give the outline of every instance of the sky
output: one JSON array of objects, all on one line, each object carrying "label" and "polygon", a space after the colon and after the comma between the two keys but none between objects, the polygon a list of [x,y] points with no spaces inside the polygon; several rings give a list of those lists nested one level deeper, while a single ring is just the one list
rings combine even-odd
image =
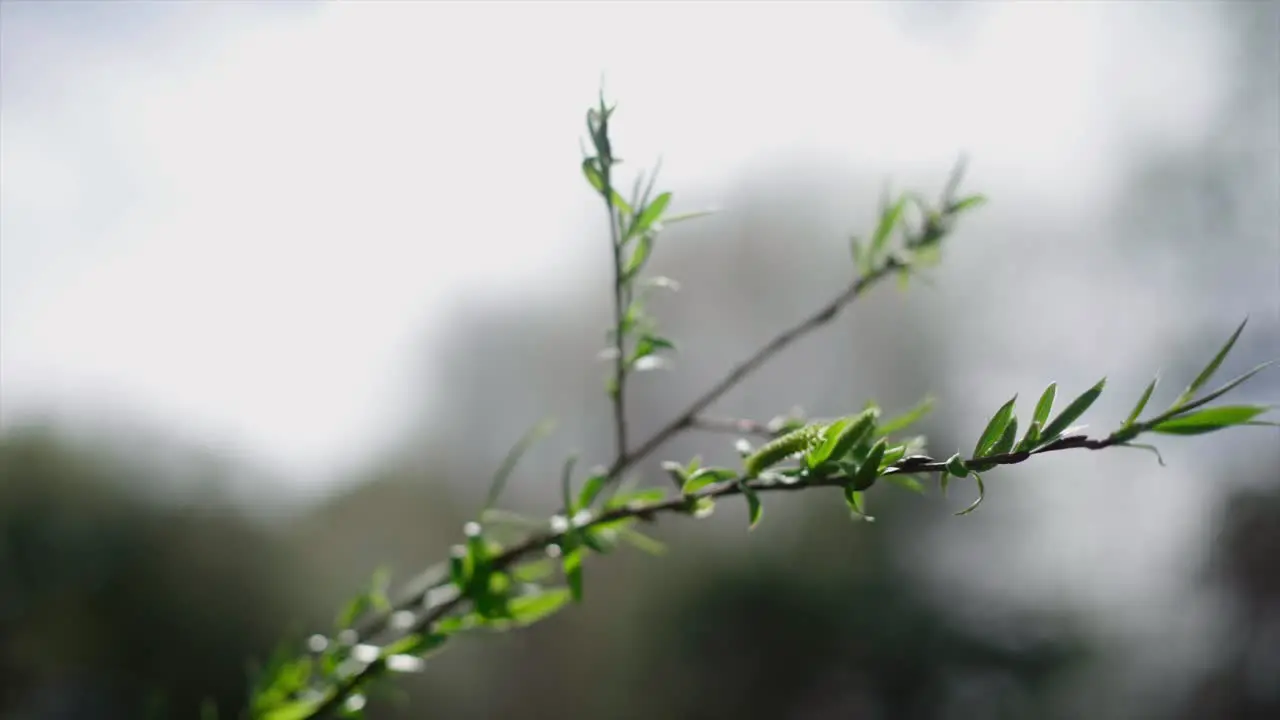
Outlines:
[{"label": "sky", "polygon": [[1112,204],[1131,149],[1176,147],[1201,135],[1220,109],[1229,48],[1207,5],[1188,3],[969,3],[961,13],[940,5],[851,3],[291,3],[29,2],[4,0],[0,16],[0,423],[43,413],[104,416],[123,409],[158,426],[255,459],[300,483],[320,482],[363,457],[410,413],[402,390],[423,373],[420,342],[445,325],[457,303],[542,283],[554,295],[554,278],[597,260],[583,251],[594,215],[577,166],[584,114],[601,85],[620,104],[615,141],[641,167],[662,156],[665,184],[715,197],[757,158],[771,153],[818,152],[885,173],[940,172],[962,151],[977,159],[974,184],[1072,214]]}]

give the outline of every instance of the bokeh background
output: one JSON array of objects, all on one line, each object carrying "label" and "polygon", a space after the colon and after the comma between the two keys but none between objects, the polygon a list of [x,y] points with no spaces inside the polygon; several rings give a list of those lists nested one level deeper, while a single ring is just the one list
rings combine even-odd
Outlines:
[{"label": "bokeh background", "polygon": [[[1106,433],[1160,369],[1167,403],[1246,314],[1252,319],[1223,376],[1280,355],[1280,2],[854,3],[2,2],[0,25],[0,717],[25,719],[136,718],[160,695],[168,717],[193,717],[206,696],[229,714],[243,704],[247,663],[323,627],[381,564],[401,579],[440,558],[479,505],[491,474],[521,432],[548,415],[559,430],[524,459],[504,503],[540,513],[554,507],[560,459],[577,449],[594,465],[612,453],[600,350],[612,310],[606,223],[577,166],[586,110],[601,85],[618,104],[614,144],[632,172],[664,160],[658,188],[675,191],[673,211],[719,210],[663,234],[652,269],[683,284],[652,308],[681,349],[673,369],[641,375],[630,385],[633,432],[645,436],[753,349],[836,293],[850,280],[847,237],[870,230],[883,183],[936,193],[959,153],[971,158],[965,187],[992,200],[961,223],[929,285],[884,286],[726,396],[715,412],[764,420],[798,405],[816,416],[848,412],[872,397],[893,412],[933,393],[938,408],[923,426],[937,454],[968,447],[990,413],[1015,392],[1032,399],[1052,380],[1070,397],[1107,375],[1109,389],[1084,421]],[[614,718],[1280,718],[1280,435],[1270,427],[1161,442],[1166,468],[1145,452],[1062,453],[991,474],[986,502],[973,516],[951,517],[970,497],[872,492],[876,524],[851,523],[838,493],[767,498],[765,522],[748,536],[744,509],[727,503],[706,521],[668,520],[654,531],[671,549],[662,559],[626,552],[587,565],[587,602],[526,631],[460,642],[371,708],[371,718],[605,717]],[[732,461],[732,437],[692,433],[671,442],[640,469],[654,483],[660,459]],[[1240,401],[1280,399],[1280,373],[1268,373],[1237,391]]]}]

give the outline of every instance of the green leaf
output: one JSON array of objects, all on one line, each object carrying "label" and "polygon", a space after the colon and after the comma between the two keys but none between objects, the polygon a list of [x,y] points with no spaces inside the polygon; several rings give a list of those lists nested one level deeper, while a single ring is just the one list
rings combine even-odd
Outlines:
[{"label": "green leaf", "polygon": [[879,409],[875,407],[868,407],[858,415],[848,419],[847,424],[833,435],[829,433],[824,445],[827,455],[824,459],[838,459],[842,458],[868,438],[875,429],[875,422],[879,416]]},{"label": "green leaf", "polygon": [[614,533],[605,531],[598,528],[582,528],[577,531],[579,537],[586,546],[595,551],[601,554],[606,554],[612,550],[616,545],[614,538]]},{"label": "green leaf", "polygon": [[761,519],[763,510],[762,505],[757,492],[744,482],[739,482],[739,488],[747,502],[749,521],[749,531],[755,529]]},{"label": "green leaf", "polygon": [[652,249],[654,241],[654,237],[652,233],[646,233],[640,237],[638,242],[622,274],[624,280],[629,280],[639,273],[648,259]]},{"label": "green leaf", "polygon": [[822,441],[814,445],[805,455],[805,465],[810,468],[815,468],[828,460],[842,431],[851,424],[851,418],[841,418],[827,425],[822,431]]},{"label": "green leaf", "polygon": [[635,212],[631,205],[615,190],[611,192],[610,198],[612,201],[612,207],[620,212],[622,222],[625,224],[627,218],[634,216]]},{"label": "green leaf", "polygon": [[601,473],[593,475],[587,479],[579,493],[575,510],[589,508],[598,496],[601,491],[608,485],[609,480],[606,474]]},{"label": "green leaf", "polygon": [[952,456],[947,460],[946,465],[947,474],[958,479],[963,479],[968,477],[970,471],[962,457],[957,453]]},{"label": "green leaf", "polygon": [[533,583],[540,582],[551,576],[554,571],[554,566],[550,559],[540,557],[540,559],[527,562],[517,565],[510,570],[513,578],[520,582],[527,583]]},{"label": "green leaf", "polygon": [[637,342],[632,358],[633,362],[643,357],[647,357],[659,349],[675,349],[675,345],[668,339],[658,336],[650,334],[643,334]]},{"label": "green leaf", "polygon": [[1003,455],[1011,451],[1017,438],[1018,426],[1018,421],[1016,416],[1011,416],[999,440],[991,448],[988,456],[995,455]]},{"label": "green leaf", "polygon": [[1105,387],[1106,379],[1105,377],[1074,400],[1045,428],[1041,435],[1040,444],[1046,444],[1053,441],[1077,419],[1095,402]]},{"label": "green leaf", "polygon": [[579,573],[579,587],[576,598],[571,590],[559,588],[544,591],[537,594],[520,596],[512,599],[509,604],[510,618],[519,625],[529,625],[546,618],[560,610],[572,599],[580,599],[581,594],[580,577]]},{"label": "green leaf", "polygon": [[581,602],[583,594],[582,553],[581,549],[576,549],[563,555],[562,566],[566,581],[574,602]]},{"label": "green leaf", "polygon": [[491,482],[490,489],[481,512],[493,507],[504,488],[511,474],[521,458],[532,445],[552,432],[555,426],[555,420],[545,417],[528,430],[509,451]]},{"label": "green leaf", "polygon": [[1121,427],[1128,427],[1133,425],[1147,404],[1159,380],[1158,374],[1148,385],[1135,406],[1132,410]]},{"label": "green leaf", "polygon": [[683,466],[678,463],[670,461],[663,461],[661,464],[662,469],[667,473],[677,489],[682,489],[688,480],[688,476]]},{"label": "green leaf", "polygon": [[976,481],[979,493],[978,497],[973,503],[963,510],[954,514],[957,516],[964,516],[974,511],[982,502],[985,496],[985,490],[984,483],[980,474],[974,471],[973,476]]},{"label": "green leaf", "polygon": [[605,183],[604,178],[599,168],[597,159],[593,157],[589,157],[583,160],[582,167],[583,172],[587,180],[596,191],[603,193],[605,188]]},{"label": "green leaf", "polygon": [[1255,417],[1272,409],[1270,406],[1258,405],[1242,405],[1240,406],[1222,406],[1192,412],[1160,423],[1151,428],[1152,431],[1165,434],[1188,435],[1204,434],[1232,426],[1248,423]]},{"label": "green leaf", "polygon": [[337,627],[341,629],[350,628],[357,619],[371,609],[372,605],[371,599],[367,593],[361,593],[350,601],[344,609],[339,615],[336,621]]},{"label": "green leaf", "polygon": [[666,492],[660,488],[648,488],[642,490],[626,493],[620,493],[608,501],[605,505],[606,509],[614,509],[623,507],[633,503],[640,504],[648,504],[660,502],[666,498]]},{"label": "green leaf", "polygon": [[899,444],[887,448],[881,460],[879,469],[882,471],[904,457],[907,450],[907,445],[903,444]]},{"label": "green leaf", "polygon": [[1040,421],[1033,421],[1027,431],[1022,440],[1015,449],[1016,452],[1024,452],[1029,451],[1035,447],[1039,441],[1040,437]]},{"label": "green leaf", "polygon": [[1247,316],[1216,355],[1194,380],[1174,402],[1170,409],[1175,409],[1181,406],[1191,399],[1195,392],[1209,380],[1225,358],[1235,343],[1248,321]]},{"label": "green leaf", "polygon": [[1002,436],[1013,415],[1017,394],[1003,405],[999,409],[993,416],[986,427],[977,443],[972,455],[976,458],[985,456]]},{"label": "green leaf", "polygon": [[621,528],[619,531],[621,538],[643,552],[656,556],[664,554],[666,551],[665,545],[658,541],[638,531],[633,530],[629,528]]},{"label": "green leaf", "polygon": [[691,495],[708,485],[733,479],[737,477],[737,471],[725,468],[702,468],[691,475],[682,488],[682,495]]},{"label": "green leaf", "polygon": [[863,491],[855,490],[852,484],[844,486],[844,493],[846,502],[854,517],[874,522],[874,518],[866,513],[864,508],[865,504]]},{"label": "green leaf", "polygon": [[932,410],[934,399],[930,397],[926,397],[914,407],[901,415],[888,420],[879,427],[879,434],[887,436],[905,429],[920,420]]},{"label": "green leaf", "polygon": [[1051,383],[1044,391],[1038,401],[1033,414],[1032,422],[1042,428],[1047,423],[1056,395],[1057,383]]},{"label": "green leaf", "polygon": [[696,499],[693,504],[691,514],[696,518],[702,519],[710,516],[714,512],[715,502],[713,498],[707,497]]},{"label": "green leaf", "polygon": [[467,558],[466,549],[462,546],[454,546],[451,551],[449,560],[450,576],[451,580],[456,587],[461,591],[465,589],[470,579],[467,564]]},{"label": "green leaf", "polygon": [[872,261],[881,254],[900,218],[906,203],[906,198],[904,197],[882,211],[881,217],[870,242],[869,255]]},{"label": "green leaf", "polygon": [[871,449],[852,480],[852,485],[857,491],[865,490],[873,484],[879,475],[880,464],[887,446],[886,440],[882,438]]},{"label": "green leaf", "polygon": [[948,213],[955,214],[979,207],[983,205],[987,202],[987,198],[979,194],[975,194],[963,198],[952,203],[948,208]]},{"label": "green leaf", "polygon": [[1187,408],[1196,407],[1200,407],[1217,398],[1246,381],[1259,372],[1275,363],[1277,360],[1271,360],[1260,364],[1242,375],[1232,380],[1210,393],[1189,404]]},{"label": "green leaf", "polygon": [[659,219],[669,203],[671,199],[671,192],[664,192],[659,195],[648,205],[640,212],[633,226],[633,233],[643,233],[649,230],[652,224]]},{"label": "green leaf", "polygon": [[686,213],[667,217],[662,220],[663,225],[669,225],[714,214],[715,210],[705,210]]},{"label": "green leaf", "polygon": [[566,515],[566,519],[571,521],[573,512],[572,495],[572,473],[578,458],[577,454],[573,454],[567,458],[563,466],[561,482],[562,494],[563,510]]},{"label": "green leaf", "polygon": [[865,250],[857,236],[853,236],[850,240],[850,250],[858,273],[861,277],[869,274],[870,268],[870,263]]},{"label": "green leaf", "polygon": [[448,634],[436,633],[414,633],[399,639],[385,646],[380,653],[384,658],[393,655],[412,655],[420,657],[439,648],[445,644],[449,638]]}]

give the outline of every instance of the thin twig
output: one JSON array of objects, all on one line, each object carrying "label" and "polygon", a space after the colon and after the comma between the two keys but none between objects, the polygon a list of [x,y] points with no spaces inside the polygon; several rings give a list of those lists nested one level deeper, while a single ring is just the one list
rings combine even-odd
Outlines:
[{"label": "thin twig", "polygon": [[629,303],[627,283],[625,278],[617,214],[614,207],[612,193],[606,191],[604,195],[609,214],[611,244],[613,249],[614,281],[614,323],[615,375],[613,389],[613,405],[616,453],[617,458],[626,457],[628,452],[627,425],[625,407],[626,362],[623,326]]},{"label": "thin twig", "polygon": [[830,322],[845,307],[886,276],[903,268],[903,263],[892,256],[875,270],[859,278],[844,291],[802,322],[781,333],[745,361],[735,367],[718,383],[694,401],[679,415],[629,454],[619,457],[609,471],[610,478],[615,478],[655,450],[672,437],[693,425],[702,412],[771,358],[802,337]]},{"label": "thin twig", "polygon": [[[632,503],[606,511],[564,532],[544,532],[529,537],[492,558],[491,567],[498,571],[504,570],[527,556],[562,542],[567,534],[631,518],[651,520],[660,515],[674,513],[689,513],[699,500],[742,494],[742,483],[738,478],[710,485],[688,495],[679,495],[648,503]],[[1114,434],[1104,439],[1092,439],[1082,435],[1066,436],[1032,452],[1017,452],[983,457],[977,462],[994,465],[1010,465],[1024,462],[1034,455],[1071,449],[1101,450],[1124,442]],[[376,660],[338,686],[321,706],[307,717],[315,718],[338,709],[346,697],[358,691],[363,684],[385,671],[383,660]],[[796,491],[822,487],[842,487],[850,481],[847,477],[837,476],[793,482],[759,479],[747,480],[744,485],[757,492]],[[422,633],[466,601],[465,595],[458,594],[429,609],[412,624],[408,634]],[[915,456],[888,468],[883,474],[911,474],[947,471],[948,462],[925,456]]]}]

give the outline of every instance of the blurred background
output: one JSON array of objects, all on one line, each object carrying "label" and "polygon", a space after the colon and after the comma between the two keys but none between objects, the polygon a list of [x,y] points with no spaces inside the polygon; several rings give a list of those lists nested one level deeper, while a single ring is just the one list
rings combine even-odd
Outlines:
[{"label": "blurred background", "polygon": [[[933,393],[937,410],[922,426],[936,455],[970,447],[989,415],[1015,392],[1032,399],[1052,380],[1071,398],[1105,375],[1109,388],[1085,419],[1098,434],[1113,429],[1157,369],[1166,381],[1152,403],[1169,402],[1247,314],[1251,322],[1222,370],[1225,379],[1280,352],[1280,2],[868,3],[0,2],[0,30],[0,717],[21,719],[136,718],[163,697],[163,717],[194,717],[207,696],[229,715],[243,705],[248,663],[329,623],[381,564],[402,580],[440,558],[478,508],[503,454],[533,422],[554,415],[559,429],[520,464],[504,504],[538,514],[552,509],[564,454],[606,464],[613,453],[601,361],[612,296],[605,215],[580,174],[579,138],[601,82],[616,104],[614,145],[630,173],[664,162],[657,188],[674,191],[673,211],[719,210],[662,234],[651,269],[683,284],[650,308],[681,350],[672,369],[637,376],[629,387],[633,434],[645,437],[755,348],[838,293],[851,278],[848,236],[871,231],[883,184],[935,194],[961,152],[971,159],[964,187],[992,200],[961,222],[929,284],[885,285],[717,403],[716,414],[766,420],[797,405],[818,416],[850,412],[872,398],[894,413]],[[1167,468],[1145,452],[1067,452],[991,473],[983,507],[956,519],[972,488],[921,498],[879,487],[868,496],[878,523],[851,523],[838,493],[767,498],[764,524],[748,536],[744,508],[727,503],[708,521],[667,520],[654,531],[671,549],[662,559],[627,551],[586,565],[586,602],[526,631],[461,641],[371,706],[370,717],[847,718],[1280,718],[1280,435],[1271,427],[1160,442]],[[732,437],[692,433],[670,442],[639,471],[655,484],[661,459],[733,461]],[[1280,373],[1265,373],[1235,392],[1239,401],[1280,399]]]}]

